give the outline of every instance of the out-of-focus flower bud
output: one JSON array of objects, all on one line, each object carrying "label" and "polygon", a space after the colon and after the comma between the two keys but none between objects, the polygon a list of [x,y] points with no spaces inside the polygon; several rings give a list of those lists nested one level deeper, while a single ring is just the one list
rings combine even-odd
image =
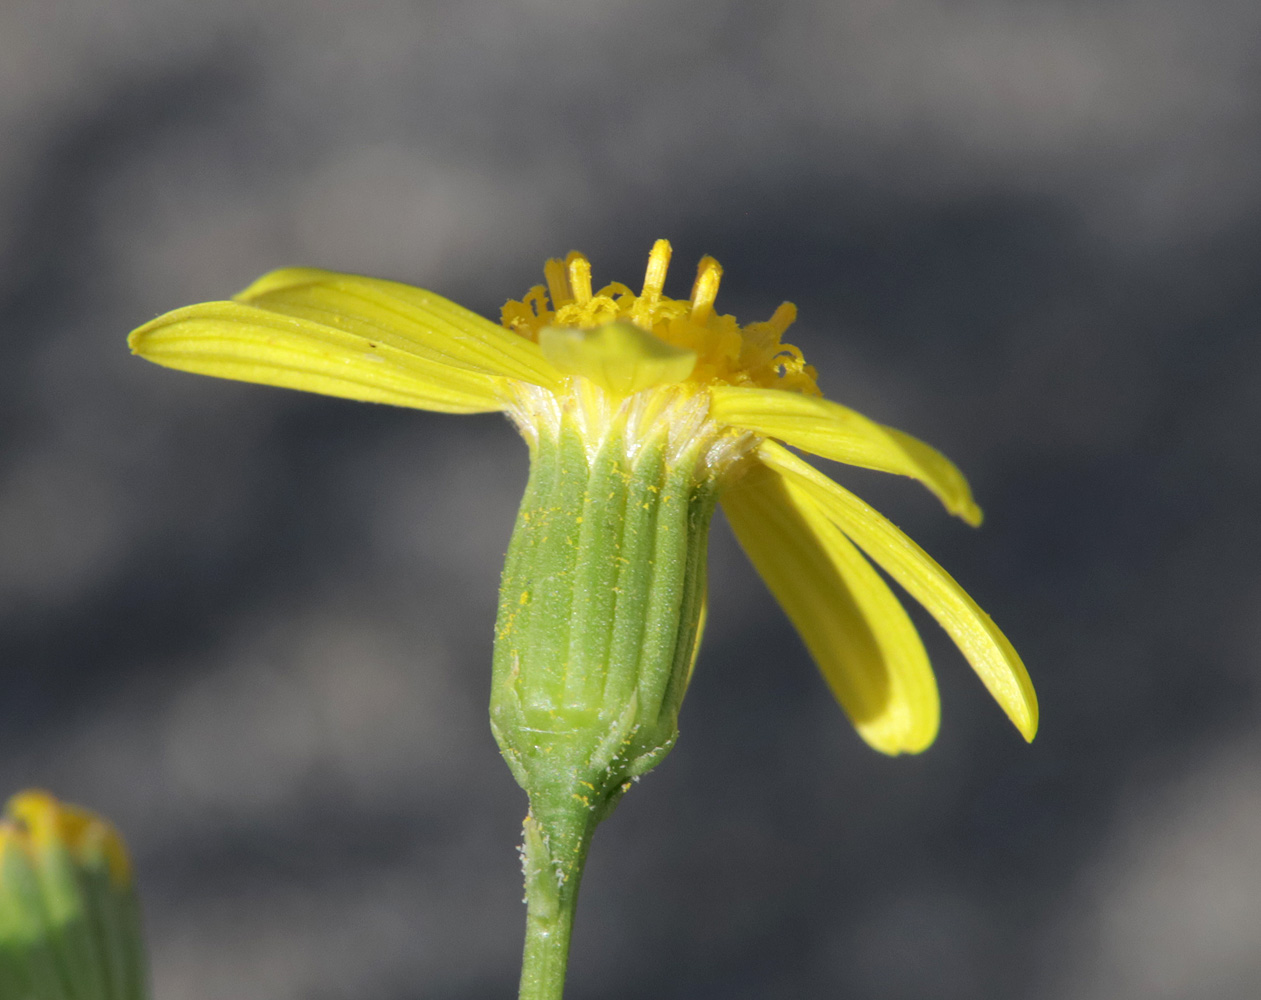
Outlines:
[{"label": "out-of-focus flower bud", "polygon": [[25,791],[11,798],[0,821],[0,996],[7,1000],[148,1000],[149,994],[140,918],[126,849],[113,824],[85,809],[63,803],[42,791]]}]

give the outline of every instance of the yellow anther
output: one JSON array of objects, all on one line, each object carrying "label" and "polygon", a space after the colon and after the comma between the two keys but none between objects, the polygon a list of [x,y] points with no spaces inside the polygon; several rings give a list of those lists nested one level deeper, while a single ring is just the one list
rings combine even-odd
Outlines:
[{"label": "yellow anther", "polygon": [[588,303],[592,297],[591,265],[588,259],[581,253],[577,251],[571,251],[566,258],[565,263],[569,288],[576,302],[581,305]]},{"label": "yellow anther", "polygon": [[691,295],[692,308],[691,315],[693,322],[704,323],[712,312],[722,273],[722,269],[716,258],[706,255],[699,262],[697,274]]},{"label": "yellow anther", "polygon": [[548,260],[544,266],[544,274],[552,304],[553,311],[558,310],[574,299],[569,287],[567,270],[565,262],[559,259],[554,258]]}]

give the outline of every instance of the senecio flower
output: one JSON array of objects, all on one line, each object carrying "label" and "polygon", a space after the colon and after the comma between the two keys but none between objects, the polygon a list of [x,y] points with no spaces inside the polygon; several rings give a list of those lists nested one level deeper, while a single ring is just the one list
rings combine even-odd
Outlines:
[{"label": "senecio flower", "polygon": [[662,295],[671,249],[663,239],[653,246],[640,294],[617,282],[593,292],[590,261],[579,252],[544,265],[545,283],[505,305],[498,325],[428,291],[397,283],[309,269],[273,271],[230,300],[176,309],[133,332],[132,350],[159,364],[194,372],[449,413],[505,412],[531,447],[531,472],[502,577],[491,698],[492,728],[512,772],[531,797],[523,850],[529,908],[522,997],[559,996],[574,900],[590,833],[626,789],[672,748],[704,621],[706,539],[713,509],[720,502],[740,543],[794,624],[861,738],[883,753],[920,752],[934,740],[940,719],[936,683],[917,630],[872,561],[935,616],[1026,740],[1038,726],[1035,693],[1020,658],[992,621],[938,564],[886,519],[784,446],[839,462],[917,478],[951,513],[976,526],[982,517],[963,476],[942,454],[918,440],[821,397],[815,371],[783,336],[796,311],[786,302],[766,321],[742,326],[713,308],[722,271],[712,256],[701,259],[691,296],[679,301]]}]

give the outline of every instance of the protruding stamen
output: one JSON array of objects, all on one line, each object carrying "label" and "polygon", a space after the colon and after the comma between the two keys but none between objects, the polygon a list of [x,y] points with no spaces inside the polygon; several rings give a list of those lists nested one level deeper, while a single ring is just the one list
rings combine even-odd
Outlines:
[{"label": "protruding stamen", "polygon": [[571,251],[566,258],[565,263],[568,279],[568,284],[575,301],[580,305],[588,303],[592,297],[591,265],[588,259],[581,253],[577,251]]},{"label": "protruding stamen", "polygon": [[668,240],[659,239],[654,244],[650,254],[642,291],[631,311],[630,317],[632,321],[643,329],[651,331],[653,327],[654,312],[661,297],[672,251]]},{"label": "protruding stamen", "polygon": [[546,261],[544,268],[544,274],[552,304],[553,312],[573,301],[573,296],[570,290],[565,262],[559,259],[553,258]]},{"label": "protruding stamen", "polygon": [[660,239],[655,242],[651,251],[645,277],[641,298],[649,300],[655,303],[663,290],[672,250],[671,246],[667,240]]},{"label": "protruding stamen", "polygon": [[723,269],[714,257],[706,255],[699,262],[697,274],[691,295],[692,308],[691,319],[698,323],[705,323],[712,312]]},{"label": "protruding stamen", "polygon": [[783,302],[775,311],[771,318],[767,321],[767,325],[774,331],[778,339],[796,319],[797,311],[796,306],[790,302]]}]

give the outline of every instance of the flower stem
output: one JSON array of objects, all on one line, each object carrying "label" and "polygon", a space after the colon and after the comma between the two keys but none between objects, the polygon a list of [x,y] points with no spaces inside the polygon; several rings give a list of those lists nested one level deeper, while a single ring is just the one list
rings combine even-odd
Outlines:
[{"label": "flower stem", "polygon": [[526,933],[519,996],[521,1000],[562,1000],[570,941],[580,881],[591,836],[598,821],[595,812],[570,790],[557,795],[535,796],[524,823],[522,855],[527,907]]}]

